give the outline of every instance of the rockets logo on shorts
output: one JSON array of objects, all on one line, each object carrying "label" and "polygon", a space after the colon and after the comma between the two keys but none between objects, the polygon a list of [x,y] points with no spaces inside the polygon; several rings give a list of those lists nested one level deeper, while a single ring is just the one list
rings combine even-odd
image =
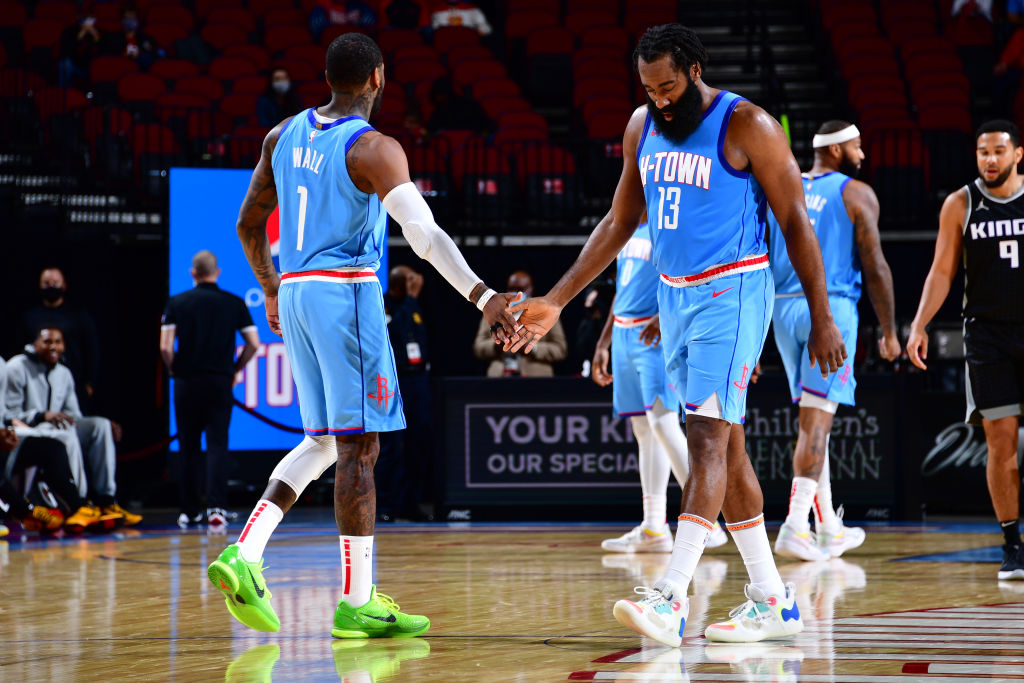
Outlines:
[{"label": "rockets logo on shorts", "polygon": [[376,393],[367,394],[368,397],[376,400],[379,409],[382,405],[385,412],[388,408],[389,400],[396,392],[388,390],[388,379],[378,374],[376,378]]}]

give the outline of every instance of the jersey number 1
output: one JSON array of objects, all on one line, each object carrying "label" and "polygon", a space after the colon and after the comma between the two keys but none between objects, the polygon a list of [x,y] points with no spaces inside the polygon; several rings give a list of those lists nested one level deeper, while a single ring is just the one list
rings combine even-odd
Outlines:
[{"label": "jersey number 1", "polygon": [[1000,258],[1010,260],[1010,268],[1017,269],[1019,266],[1018,242],[1015,240],[1004,240],[999,242],[999,254]]},{"label": "jersey number 1", "polygon": [[303,242],[305,218],[308,198],[308,191],[306,187],[302,186],[298,186],[297,191],[299,195],[298,224],[296,249],[301,251]]}]

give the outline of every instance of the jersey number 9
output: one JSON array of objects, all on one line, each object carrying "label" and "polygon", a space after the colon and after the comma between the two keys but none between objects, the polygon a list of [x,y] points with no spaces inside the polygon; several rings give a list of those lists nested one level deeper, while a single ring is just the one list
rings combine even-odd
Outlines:
[{"label": "jersey number 9", "polygon": [[999,242],[999,255],[1001,259],[1009,259],[1011,268],[1016,269],[1019,267],[1019,261],[1018,242],[1015,240],[1004,240]]}]

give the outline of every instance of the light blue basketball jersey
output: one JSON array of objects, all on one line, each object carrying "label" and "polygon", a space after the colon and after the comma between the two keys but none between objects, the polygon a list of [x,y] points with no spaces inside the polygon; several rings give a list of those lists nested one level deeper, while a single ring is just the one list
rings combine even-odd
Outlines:
[{"label": "light blue basketball jersey", "polygon": [[317,122],[312,108],[295,116],[281,133],[272,156],[272,166],[278,195],[280,224],[280,265],[282,273],[361,266],[377,270],[383,249],[386,214],[377,195],[360,191],[350,178],[346,163],[346,153],[362,134],[374,130],[362,117],[352,115],[327,123]]},{"label": "light blue basketball jersey", "polygon": [[764,233],[767,204],[762,189],[752,174],[732,168],[725,159],[723,149],[729,119],[736,105],[744,99],[733,93],[721,91],[705,113],[702,123],[681,145],[675,145],[662,136],[649,115],[638,147],[637,160],[645,193],[653,245],[653,264],[660,273],[676,277],[697,274],[713,266],[734,262],[746,257],[765,253]]},{"label": "light blue basketball jersey", "polygon": [[659,274],[651,264],[652,246],[648,224],[643,222],[617,256],[616,296],[613,314],[618,316],[639,317],[648,316],[657,313],[657,294]]},{"label": "light blue basketball jersey", "polygon": [[[854,226],[849,217],[843,198],[843,191],[851,179],[840,172],[832,172],[814,177],[804,174],[802,180],[809,217],[820,244],[825,272],[828,295],[847,297],[856,301],[860,299],[862,278],[861,267],[855,241]],[[803,295],[802,287],[790,261],[783,236],[777,219],[769,212],[770,246],[770,261],[776,287],[776,295]]]}]

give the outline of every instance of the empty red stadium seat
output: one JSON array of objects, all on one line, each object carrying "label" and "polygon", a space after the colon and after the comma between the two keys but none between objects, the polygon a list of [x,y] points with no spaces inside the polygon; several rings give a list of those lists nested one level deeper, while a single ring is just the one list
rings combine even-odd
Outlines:
[{"label": "empty red stadium seat", "polygon": [[20,97],[40,89],[46,86],[46,81],[35,72],[18,68],[7,68],[0,70],[0,96],[9,97]]},{"label": "empty red stadium seat", "polygon": [[78,9],[75,3],[68,0],[45,0],[36,5],[33,17],[37,19],[43,19],[54,20],[60,22],[64,25],[70,25],[76,21],[78,14]]},{"label": "empty red stadium seat", "polygon": [[305,107],[314,107],[327,102],[330,98],[330,91],[325,82],[309,82],[303,84],[298,87],[297,92]]},{"label": "empty red stadium seat", "polygon": [[123,102],[151,102],[168,90],[164,80],[154,75],[142,73],[127,73],[117,80],[117,90],[118,98]]},{"label": "empty red stadium seat", "polygon": [[194,4],[197,16],[202,20],[206,19],[214,12],[218,9],[234,9],[243,7],[243,0],[195,0]]},{"label": "empty red stadium seat", "polygon": [[609,11],[605,11],[598,9],[589,9],[585,10],[573,11],[566,14],[565,21],[566,28],[574,35],[580,35],[589,30],[603,26],[617,26],[619,22],[617,14]]},{"label": "empty red stadium seat", "polygon": [[326,63],[326,48],[320,45],[312,44],[307,45],[294,45],[289,47],[285,50],[284,57],[290,59],[296,59],[306,61],[318,70],[324,70]]},{"label": "empty red stadium seat", "polygon": [[582,62],[577,64],[573,70],[574,79],[578,81],[593,77],[597,77],[621,79],[627,83],[630,78],[630,71],[622,61],[618,59],[611,58],[601,60],[595,59]]},{"label": "empty red stadium seat", "polygon": [[285,26],[297,26],[305,28],[308,24],[308,17],[300,10],[293,8],[277,6],[273,9],[267,11],[263,16],[263,23],[265,30]]},{"label": "empty red stadium seat", "polygon": [[133,125],[133,119],[131,113],[115,107],[107,107],[91,106],[84,111],[82,117],[84,132],[88,141],[93,144],[99,135],[122,135],[127,133]]},{"label": "empty red stadium seat", "polygon": [[58,53],[61,34],[66,25],[61,21],[50,19],[32,19],[25,24],[22,33],[22,38],[25,51],[29,52],[35,49],[46,49],[55,57]]},{"label": "empty red stadium seat", "polygon": [[212,100],[220,100],[224,95],[224,87],[220,80],[206,75],[201,75],[197,76],[188,76],[178,79],[174,84],[174,92],[179,93],[192,93],[200,95]]},{"label": "empty red stadium seat", "polygon": [[233,93],[246,93],[260,95],[267,89],[268,81],[265,76],[257,75],[241,76],[230,84],[230,91]]},{"label": "empty red stadium seat", "polygon": [[645,32],[650,27],[674,22],[678,20],[677,12],[674,7],[648,8],[645,4],[627,3],[625,18],[625,28],[631,35],[638,36]]},{"label": "empty red stadium seat", "polygon": [[486,47],[478,43],[474,44],[465,44],[452,47],[445,55],[445,60],[449,68],[454,68],[455,65],[466,60],[474,60],[479,61],[493,59],[493,53]]},{"label": "empty red stadium seat", "polygon": [[480,101],[480,105],[491,119],[497,120],[501,115],[514,112],[528,112],[532,111],[531,105],[524,98],[517,96],[507,96],[499,95],[486,97]]},{"label": "empty red stadium seat", "polygon": [[243,76],[257,75],[258,71],[254,64],[249,60],[242,57],[229,57],[225,56],[216,58],[209,64],[208,73],[212,77],[227,81],[233,80]]},{"label": "empty red stadium seat", "polygon": [[484,78],[503,77],[508,77],[507,69],[500,63],[495,60],[482,62],[463,62],[459,64],[453,69],[452,76],[454,82],[460,87],[464,89],[469,87],[475,82]]},{"label": "empty red stadium seat", "polygon": [[544,27],[530,32],[526,37],[526,55],[549,54],[571,54],[574,48],[574,39],[572,33],[565,29],[558,27]]},{"label": "empty red stadium seat", "polygon": [[433,37],[433,46],[442,54],[448,53],[451,49],[457,46],[472,45],[480,45],[480,39],[479,34],[473,29],[462,26],[443,26],[435,30]]},{"label": "empty red stadium seat", "polygon": [[175,80],[184,76],[191,76],[200,74],[200,70],[198,65],[188,60],[171,58],[167,59],[158,60],[152,64],[147,73],[171,81]]},{"label": "empty red stadium seat", "polygon": [[393,64],[397,64],[402,61],[408,59],[440,63],[440,55],[433,47],[421,44],[415,44],[407,46],[401,46],[395,49],[391,54],[391,59]]},{"label": "empty red stadium seat", "polygon": [[557,15],[549,11],[524,11],[510,14],[506,22],[506,34],[509,39],[524,38],[532,31],[543,27],[554,27],[558,25]]},{"label": "empty red stadium seat", "polygon": [[178,24],[163,22],[155,22],[146,25],[146,35],[150,36],[159,46],[165,49],[171,48],[176,41],[186,38],[191,33],[189,29]]},{"label": "empty red stadium seat", "polygon": [[471,89],[472,96],[479,101],[487,97],[499,95],[506,96],[521,96],[521,89],[517,83],[506,77],[489,77],[475,81]]},{"label": "empty red stadium seat", "polygon": [[208,27],[210,25],[225,24],[235,26],[247,32],[253,32],[256,27],[256,17],[248,10],[241,7],[232,7],[218,6],[210,11],[205,18],[205,23]]},{"label": "empty red stadium seat", "polygon": [[624,55],[628,53],[630,45],[630,39],[628,35],[622,28],[614,27],[600,27],[589,30],[582,35],[580,39],[582,48],[598,46],[607,49],[611,53]]},{"label": "empty red stadium seat", "polygon": [[258,126],[242,126],[234,130],[229,137],[228,146],[229,159],[233,166],[246,168],[255,166],[261,157],[262,144],[269,130]]},{"label": "empty red stadium seat", "polygon": [[594,96],[611,96],[629,100],[631,97],[628,85],[620,79],[612,79],[601,77],[593,77],[576,81],[573,92],[573,105],[579,107],[588,98]]},{"label": "empty red stadium seat", "polygon": [[220,111],[230,116],[237,118],[247,118],[256,114],[256,103],[258,96],[250,93],[233,93],[225,96],[220,103]]},{"label": "empty red stadium seat", "polygon": [[419,32],[411,29],[405,29],[389,28],[382,31],[378,34],[377,41],[381,51],[385,54],[389,54],[397,48],[402,46],[422,43],[423,40]]},{"label": "empty red stadium seat", "polygon": [[533,128],[542,131],[545,137],[548,135],[548,124],[545,118],[536,113],[531,111],[527,112],[512,112],[502,115],[497,121],[498,128]]},{"label": "empty red stadium seat", "polygon": [[189,30],[193,29],[195,25],[194,16],[191,10],[183,6],[176,4],[158,4],[150,8],[146,13],[144,19],[144,26],[148,26],[151,23],[166,23],[177,24]]},{"label": "empty red stadium seat", "polygon": [[314,42],[308,30],[304,27],[287,25],[278,27],[266,27],[264,33],[264,44],[272,54],[282,52],[287,48],[293,45],[310,44]]},{"label": "empty red stadium seat", "polygon": [[89,105],[89,100],[85,94],[76,89],[72,88],[44,87],[34,93],[33,99],[41,118],[45,120],[52,115],[85,108]]},{"label": "empty red stadium seat", "polygon": [[252,62],[260,72],[266,71],[269,67],[271,59],[268,51],[263,46],[250,44],[234,44],[225,47],[223,51],[223,56],[241,57],[247,59]]},{"label": "empty red stadium seat", "polygon": [[157,109],[204,109],[209,107],[211,103],[210,99],[199,94],[193,93],[186,93],[170,92],[161,94],[155,99],[154,104]]},{"label": "empty red stadium seat", "polygon": [[479,177],[508,175],[512,172],[508,158],[497,149],[470,142],[454,148],[450,158],[451,173],[456,186],[461,186],[467,176]]},{"label": "empty red stadium seat", "polygon": [[630,100],[619,97],[595,96],[586,99],[583,103],[582,114],[582,121],[586,125],[596,114],[607,113],[628,118],[636,107]]},{"label": "empty red stadium seat", "polygon": [[612,139],[621,138],[625,130],[625,126],[629,119],[629,114],[624,115],[620,113],[606,112],[600,112],[592,117],[586,127],[587,137],[591,139]]},{"label": "empty red stadium seat", "polygon": [[0,3],[0,27],[14,27],[21,28],[26,25],[28,18],[25,3],[14,0],[2,0]]},{"label": "empty red stadium seat", "polygon": [[501,147],[510,143],[532,141],[548,141],[548,136],[546,131],[531,127],[526,128],[502,128],[498,130],[493,139],[493,145]]},{"label": "empty red stadium seat", "polygon": [[247,0],[247,4],[250,10],[251,11],[258,15],[265,15],[270,12],[281,7],[281,0]]},{"label": "empty red stadium seat", "polygon": [[323,82],[324,75],[324,65],[315,66],[311,63],[305,60],[299,59],[279,58],[272,61],[271,69],[285,69],[289,74],[291,80],[295,82],[315,81],[319,82]]},{"label": "empty red stadium seat", "polygon": [[204,26],[200,33],[202,40],[217,50],[223,52],[228,46],[241,45],[249,44],[249,36],[243,29],[230,25],[217,24]]},{"label": "empty red stadium seat", "polygon": [[393,70],[393,78],[397,83],[406,84],[413,84],[425,81],[432,81],[439,77],[447,75],[447,70],[437,61],[423,62],[416,60],[407,60],[397,64]]},{"label": "empty red stadium seat", "polygon": [[953,130],[969,134],[973,131],[970,110],[966,107],[944,104],[934,104],[919,107],[917,121],[922,130]]}]

